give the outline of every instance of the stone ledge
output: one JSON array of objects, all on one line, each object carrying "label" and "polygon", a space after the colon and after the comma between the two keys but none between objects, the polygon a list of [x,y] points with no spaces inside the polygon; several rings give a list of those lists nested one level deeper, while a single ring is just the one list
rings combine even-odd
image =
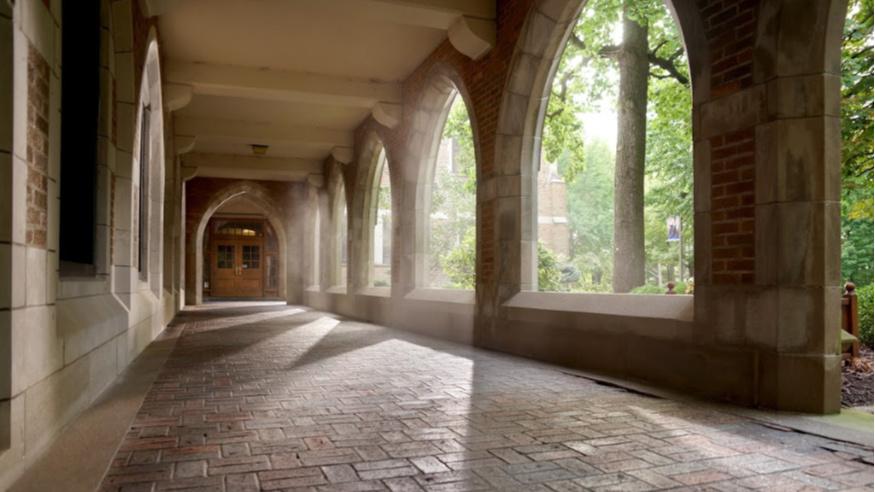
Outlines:
[{"label": "stone ledge", "polygon": [[459,304],[469,304],[473,306],[475,299],[475,292],[472,290],[429,288],[415,289],[405,296],[405,300],[420,301],[426,301],[441,302]]},{"label": "stone ledge", "polygon": [[522,292],[515,295],[502,306],[505,307],[605,315],[636,318],[666,319],[692,322],[694,311],[694,297],[690,295],[648,295],[626,294],[564,293],[540,292]]},{"label": "stone ledge", "polygon": [[362,288],[356,292],[356,295],[363,296],[372,297],[387,298],[391,298],[391,287],[386,287],[368,286]]}]

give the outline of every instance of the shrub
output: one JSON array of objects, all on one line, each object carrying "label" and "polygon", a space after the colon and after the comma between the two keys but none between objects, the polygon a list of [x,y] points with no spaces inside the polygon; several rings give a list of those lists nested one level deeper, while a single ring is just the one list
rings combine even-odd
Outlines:
[{"label": "shrub", "polygon": [[858,287],[856,290],[858,300],[858,304],[860,339],[862,343],[871,348],[873,347],[873,284],[868,286]]},{"label": "shrub", "polygon": [[540,291],[557,291],[561,289],[561,284],[563,273],[560,269],[558,258],[550,249],[546,247],[543,243],[538,242],[538,286]]},{"label": "shrub", "polygon": [[[666,294],[668,290],[667,284],[662,286],[653,284],[647,284],[635,288],[630,292],[634,294]],[[687,284],[683,282],[677,282],[673,291],[677,294],[691,294],[692,290],[688,288]]]},{"label": "shrub", "polygon": [[668,288],[657,285],[649,284],[645,284],[647,285],[640,286],[633,289],[630,293],[637,294],[664,294]]},{"label": "shrub", "polygon": [[441,267],[455,288],[466,289],[475,289],[475,273],[476,245],[475,230],[472,226],[466,233],[462,241],[458,246],[441,257]]}]

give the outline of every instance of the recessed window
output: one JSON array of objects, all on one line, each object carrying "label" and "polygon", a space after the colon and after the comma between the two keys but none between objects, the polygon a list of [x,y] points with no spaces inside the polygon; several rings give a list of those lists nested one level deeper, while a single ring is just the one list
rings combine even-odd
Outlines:
[{"label": "recessed window", "polygon": [[538,290],[571,292],[666,293],[669,282],[676,284],[675,292],[691,292],[693,271],[693,182],[690,81],[682,39],[670,14],[662,4],[632,8],[624,14],[622,3],[596,1],[587,4],[573,27],[553,77],[542,129],[541,152],[532,179],[537,195],[532,221],[538,239],[531,264],[537,265]]},{"label": "recessed window", "polygon": [[61,262],[61,273],[73,275],[93,273],[96,227],[97,157],[98,122],[100,91],[100,2],[92,2],[63,10],[62,51],[62,66],[77,68],[65,72],[61,82],[61,136],[59,257]]},{"label": "recessed window", "polygon": [[264,235],[263,226],[257,222],[244,222],[224,221],[220,223],[216,233],[217,235],[228,236],[255,237],[260,237]]},{"label": "recessed window", "polygon": [[138,267],[141,279],[146,280],[148,276],[149,229],[150,183],[150,176],[151,140],[150,136],[151,110],[149,106],[143,106],[141,112],[139,166],[139,198],[138,231],[139,250],[138,255]]},{"label": "recessed window", "polygon": [[428,247],[427,264],[428,286],[439,288],[473,289],[475,280],[476,236],[476,161],[472,129],[466,105],[458,91],[454,91],[443,127],[436,160],[433,164],[433,169],[427,237]]}]

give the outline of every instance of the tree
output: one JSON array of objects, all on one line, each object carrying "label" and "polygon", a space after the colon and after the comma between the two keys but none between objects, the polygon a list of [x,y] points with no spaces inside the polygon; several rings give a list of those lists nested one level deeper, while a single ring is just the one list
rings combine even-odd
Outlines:
[{"label": "tree", "polygon": [[842,223],[841,227],[842,249],[842,259],[841,263],[843,279],[852,281],[860,285],[872,284],[873,273],[873,86],[873,0],[852,0],[849,4],[842,45],[842,105],[841,109],[843,146],[842,153]]},{"label": "tree", "polygon": [[[581,14],[559,61],[546,114],[543,139],[544,157],[553,162],[569,161],[562,167],[565,180],[571,184],[586,164],[585,132],[579,113],[604,108],[606,101],[614,101],[618,111],[618,135],[615,159],[613,269],[613,287],[616,292],[626,292],[644,282],[645,264],[649,256],[645,247],[645,202],[653,212],[664,214],[656,219],[663,223],[667,215],[689,214],[685,223],[691,225],[692,195],[692,173],[689,81],[682,42],[673,20],[662,3],[656,0],[591,0]],[[622,25],[623,36],[621,44],[613,44],[617,25]],[[685,237],[692,238],[692,227],[687,227]],[[652,185],[645,189],[645,172]],[[653,189],[655,197],[644,199]],[[573,231],[579,237],[584,231]]]},{"label": "tree", "polygon": [[579,175],[567,184],[572,258],[572,262],[580,273],[579,287],[591,291],[611,291],[613,230],[614,162],[614,150],[605,140],[587,139],[584,166]]},{"label": "tree", "polygon": [[476,232],[474,227],[470,227],[466,232],[462,241],[454,248],[440,257],[441,269],[451,282],[450,287],[464,289],[475,289]]},{"label": "tree", "polygon": [[539,241],[538,246],[538,285],[540,291],[556,291],[561,289],[562,272],[560,268],[558,257],[554,253],[541,243]]},{"label": "tree", "polygon": [[645,257],[644,240],[644,177],[647,128],[646,123],[648,76],[648,40],[646,22],[642,25],[630,16],[628,0],[623,7],[623,40],[621,46],[613,52],[619,66],[618,124],[615,166],[613,278],[613,292],[624,293],[644,284]]},{"label": "tree", "polygon": [[[442,133],[442,144],[452,147],[452,162],[447,166],[435,165],[432,183],[429,241],[429,277],[438,287],[474,288],[475,256],[472,249],[470,254],[458,254],[452,258],[453,266],[447,267],[447,253],[468,247],[465,242],[470,241],[470,248],[474,247],[474,230],[476,211],[476,168],[473,135],[466,106],[461,97],[456,96],[451,105]],[[463,279],[457,275],[468,275]],[[454,268],[452,273],[447,268]],[[468,262],[462,266],[461,261]]]}]

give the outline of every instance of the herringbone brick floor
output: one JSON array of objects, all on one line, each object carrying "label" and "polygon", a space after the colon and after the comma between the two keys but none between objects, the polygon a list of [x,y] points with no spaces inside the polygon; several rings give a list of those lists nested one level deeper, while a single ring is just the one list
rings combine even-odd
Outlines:
[{"label": "herringbone brick floor", "polygon": [[776,429],[705,406],[643,396],[563,373],[560,368],[365,324],[338,320],[331,315],[284,306],[240,307],[187,312],[182,336],[117,452],[102,486],[103,490],[208,490],[421,491],[504,490],[549,491],[683,489],[710,490],[873,490],[872,452],[822,438]]}]

